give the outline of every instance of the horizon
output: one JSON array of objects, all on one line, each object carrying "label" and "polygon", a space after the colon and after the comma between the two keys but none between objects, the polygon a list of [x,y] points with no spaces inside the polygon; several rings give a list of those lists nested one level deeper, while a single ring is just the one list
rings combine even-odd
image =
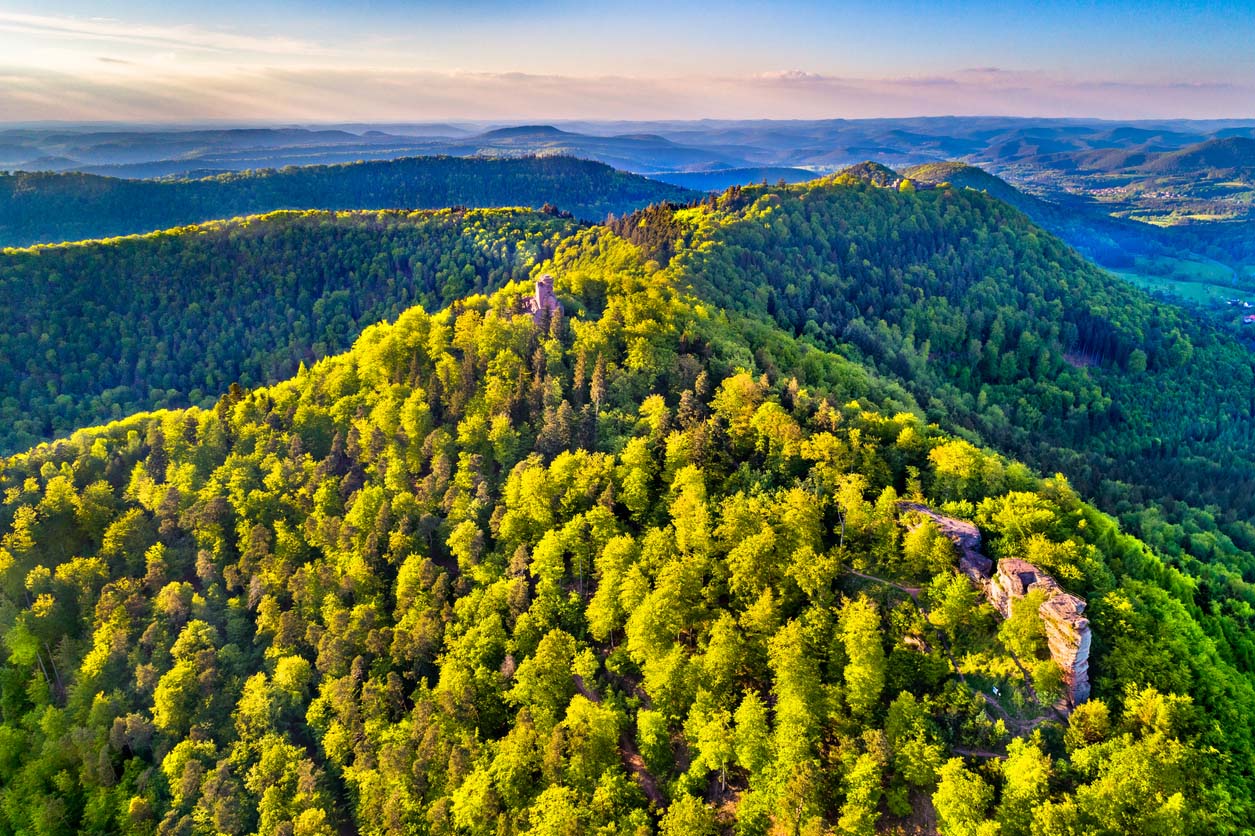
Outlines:
[{"label": "horizon", "polygon": [[573,134],[580,133],[573,128],[593,128],[608,129],[619,126],[752,125],[758,124],[893,123],[917,121],[986,121],[1003,120],[1008,122],[1157,127],[1173,125],[1205,127],[1255,126],[1255,116],[1195,118],[1170,116],[1138,119],[1124,119],[1093,117],[1061,117],[1026,115],[938,114],[878,117],[789,118],[753,117],[646,119],[596,119],[556,118],[484,119],[434,118],[418,120],[314,120],[212,119],[160,122],[156,121],[86,120],[64,119],[0,121],[0,131],[62,129],[106,130],[119,129],[142,131],[146,133],[247,130],[339,130],[350,133],[388,128],[405,129],[454,127],[477,133],[520,128],[553,128]]},{"label": "horizon", "polygon": [[552,0],[518,9],[497,0],[473,0],[454,9],[438,4],[384,0],[352,5],[324,0],[287,0],[259,10],[237,0],[223,0],[210,10],[182,3],[122,0],[103,18],[84,0],[48,4],[0,4],[0,123],[280,124],[625,121],[886,119],[937,116],[1136,121],[1255,119],[1255,2],[1187,3],[1071,0],[1043,10],[1027,3],[959,2],[936,5],[892,0],[874,5],[793,0],[773,6],[752,2],[638,5],[631,12]]}]

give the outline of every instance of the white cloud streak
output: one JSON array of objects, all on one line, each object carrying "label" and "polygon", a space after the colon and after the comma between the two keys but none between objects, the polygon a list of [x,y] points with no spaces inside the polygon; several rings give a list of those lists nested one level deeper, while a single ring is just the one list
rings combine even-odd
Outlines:
[{"label": "white cloud streak", "polygon": [[[1138,118],[1255,116],[1255,90],[1249,85],[1061,78],[1042,72],[979,67],[929,75],[873,78],[829,74],[794,68],[743,75],[668,76],[547,74],[458,70],[441,72],[386,65],[396,60],[389,54],[341,45],[334,51],[297,39],[239,34],[180,26],[139,26],[112,20],[0,13],[0,36],[25,34],[77,44],[78,63],[20,58],[5,62],[0,38],[0,122],[47,120],[177,122],[204,120],[293,121],[363,121],[758,118],[884,117],[926,115],[999,115]],[[172,53],[190,51],[200,56],[196,61],[182,61]]]},{"label": "white cloud streak", "polygon": [[280,36],[260,36],[188,26],[162,26],[132,23],[108,18],[79,18],[63,16],[24,14],[0,11],[0,32],[32,37],[75,42],[99,42],[230,54],[237,53],[278,56],[303,56],[326,51],[324,47],[306,41]]}]

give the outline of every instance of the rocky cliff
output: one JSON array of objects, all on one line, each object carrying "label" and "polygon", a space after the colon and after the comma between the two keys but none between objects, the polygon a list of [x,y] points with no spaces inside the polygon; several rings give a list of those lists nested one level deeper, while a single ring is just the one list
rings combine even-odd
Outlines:
[{"label": "rocky cliff", "polygon": [[978,528],[969,522],[942,515],[925,505],[909,502],[899,502],[898,507],[901,512],[913,513],[932,522],[944,534],[954,542],[959,551],[959,568],[966,575],[988,596],[990,579],[993,568],[993,562],[981,552],[982,539]]},{"label": "rocky cliff", "polygon": [[1033,591],[1042,591],[1045,599],[1038,608],[1045,630],[1051,655],[1062,671],[1065,683],[1065,701],[1069,709],[1089,698],[1088,664],[1091,636],[1088,619],[1082,615],[1086,605],[1084,600],[1063,590],[1055,580],[1027,561],[1010,558],[1000,560],[988,586],[987,597],[1004,618],[1010,617],[1012,603]]},{"label": "rocky cliff", "polygon": [[1084,600],[1063,590],[1056,581],[1033,564],[1020,559],[1010,558],[999,560],[995,572],[993,562],[981,552],[981,535],[976,526],[971,523],[942,515],[927,507],[916,503],[899,503],[899,509],[929,520],[954,542],[960,553],[959,567],[985,595],[1004,618],[1010,617],[1012,603],[1035,590],[1043,591],[1044,599],[1038,610],[1043,622],[1051,656],[1063,673],[1065,691],[1062,708],[1069,710],[1089,698],[1088,661],[1091,643],[1089,621],[1083,614],[1086,604]]}]

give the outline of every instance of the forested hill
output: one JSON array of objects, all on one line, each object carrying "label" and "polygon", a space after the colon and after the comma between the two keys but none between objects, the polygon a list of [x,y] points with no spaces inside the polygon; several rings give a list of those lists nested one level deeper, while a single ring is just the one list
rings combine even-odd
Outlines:
[{"label": "forested hill", "polygon": [[[925,423],[910,396],[875,373],[756,318],[723,311],[679,288],[676,273],[602,227],[570,237],[533,274],[553,272],[563,313],[536,323],[521,304],[531,282],[367,329],[349,353],[321,361],[276,387],[229,391],[213,408],[142,414],[0,461],[0,833],[265,834],[652,834],[679,836],[785,833],[1102,834],[1234,834],[1254,828],[1251,609],[1240,615],[1194,602],[1198,582],[1173,570],[1056,478],[1045,479]],[[958,571],[952,541],[899,499],[979,522],[991,557],[1027,557],[1089,603],[1093,697],[1065,718],[1051,706],[1062,686],[1032,594],[1003,621]],[[784,234],[787,213],[766,210],[806,196],[751,194],[758,235]],[[983,205],[956,193],[939,207],[980,218]],[[873,217],[885,204],[876,193],[845,189]],[[886,257],[863,240],[849,261]]]},{"label": "forested hill", "polygon": [[944,184],[985,192],[1032,217],[1040,225],[1046,226],[1045,221],[1062,221],[1065,213],[1061,207],[1030,195],[1016,188],[1000,178],[976,166],[957,162],[923,164],[904,168],[901,175],[916,182],[933,186]]},{"label": "forested hill", "polygon": [[1063,471],[1084,491],[1168,551],[1186,546],[1201,561],[1228,563],[1237,577],[1255,578],[1255,357],[1247,349],[1176,307],[1158,301],[1090,264],[1008,205],[968,189],[900,191],[844,177],[812,184],[737,189],[694,209],[651,210],[623,220],[617,227],[671,264],[677,282],[719,305],[761,316],[824,347],[842,351],[908,388],[935,422],[967,431],[1047,472]]},{"label": "forested hill", "polygon": [[133,180],[74,173],[0,173],[0,246],[23,246],[36,243],[80,240],[144,232],[212,220],[285,209],[432,209],[459,206],[482,208],[555,205],[583,219],[598,221],[660,201],[688,201],[696,192],[615,170],[605,164],[565,157],[495,159],[487,158],[420,157],[390,160],[251,171],[190,180]]},{"label": "forested hill", "polygon": [[[1190,240],[1186,231],[1165,229],[1151,224],[1112,216],[1099,207],[1076,200],[1065,206],[1029,194],[978,167],[959,163],[933,163],[907,167],[902,174],[920,183],[935,185],[944,183],[985,192],[1024,212],[1037,224],[1062,238],[1089,258],[1106,267],[1117,269],[1130,267],[1137,257],[1171,254],[1183,256],[1192,251],[1200,255],[1210,251],[1206,242]],[[1210,229],[1207,235],[1218,240],[1222,235]]]},{"label": "forested hill", "polygon": [[573,220],[525,209],[419,212],[285,212],[108,240],[0,252],[0,310],[11,312],[0,337],[0,453],[8,453],[47,438],[144,409],[212,403],[233,381],[251,387],[288,378],[304,363],[346,349],[366,325],[394,317],[414,304],[436,309],[467,294],[496,288],[524,275],[580,226]]},{"label": "forested hill", "polygon": [[[797,186],[735,189],[690,209],[663,205],[615,220],[613,226],[710,301],[763,318],[828,349],[842,351],[910,390],[932,420],[1011,452],[1046,472],[1063,471],[1088,495],[1175,558],[1183,543],[1215,573],[1225,563],[1238,577],[1255,578],[1255,451],[1252,355],[1233,341],[1096,269],[1006,205],[970,189],[883,189],[846,177]],[[579,224],[544,213],[493,210],[462,213],[290,213],[104,242],[32,249],[0,255],[0,297],[24,326],[5,333],[0,362],[0,450],[10,450],[139,409],[210,402],[234,380],[250,387],[283,379],[304,362],[344,349],[364,326],[418,303],[430,309],[525,274]]]}]

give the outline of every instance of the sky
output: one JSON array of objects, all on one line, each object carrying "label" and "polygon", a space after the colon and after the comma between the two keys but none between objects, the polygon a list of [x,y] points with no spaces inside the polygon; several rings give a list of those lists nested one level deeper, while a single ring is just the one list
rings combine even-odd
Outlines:
[{"label": "sky", "polygon": [[1132,118],[1255,118],[1255,0],[1179,0],[904,2],[900,0],[855,3],[802,0],[702,2],[615,2],[463,0],[250,0],[112,0],[108,2],[0,2],[0,123],[43,121],[300,123],[304,122],[557,121],[568,119],[849,118],[934,115]]}]

